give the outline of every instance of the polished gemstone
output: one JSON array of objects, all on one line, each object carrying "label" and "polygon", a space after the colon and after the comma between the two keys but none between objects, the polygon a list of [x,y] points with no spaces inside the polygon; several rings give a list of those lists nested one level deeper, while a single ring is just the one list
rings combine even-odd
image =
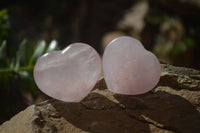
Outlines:
[{"label": "polished gemstone", "polygon": [[109,43],[104,52],[103,59],[103,68],[104,76],[108,89],[113,92],[116,93],[128,95],[133,95],[142,94],[147,92],[154,88],[160,79],[161,69],[160,63],[154,54],[146,50],[140,42],[132,37],[123,36],[115,39]]},{"label": "polished gemstone", "polygon": [[86,44],[82,43],[75,43],[70,45],[61,51],[52,51],[45,54],[39,58],[35,66],[34,71],[34,78],[37,85],[40,89],[42,91],[46,94],[53,98],[67,102],[78,102],[85,98],[88,94],[93,88],[98,79],[101,72],[101,59],[96,51],[90,46]]}]

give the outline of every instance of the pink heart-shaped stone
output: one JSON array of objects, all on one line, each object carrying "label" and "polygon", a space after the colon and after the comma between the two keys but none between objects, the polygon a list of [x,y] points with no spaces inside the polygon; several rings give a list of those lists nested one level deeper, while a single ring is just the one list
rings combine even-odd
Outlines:
[{"label": "pink heart-shaped stone", "polygon": [[86,44],[82,43],[75,43],[70,45],[61,51],[52,51],[45,54],[38,59],[36,64],[34,68],[34,78],[37,85],[40,89],[42,91],[46,94],[54,98],[67,102],[78,102],[87,96],[94,86],[98,79],[100,75],[101,71],[101,59],[96,51],[90,46]]},{"label": "pink heart-shaped stone", "polygon": [[158,60],[154,54],[146,50],[141,43],[137,40],[131,37],[122,36],[124,37],[119,37],[110,42],[106,48],[104,52],[103,59],[103,68],[104,76],[108,89],[113,92],[121,94],[130,95],[134,95],[146,93],[156,86],[160,78],[161,70],[160,64]]}]

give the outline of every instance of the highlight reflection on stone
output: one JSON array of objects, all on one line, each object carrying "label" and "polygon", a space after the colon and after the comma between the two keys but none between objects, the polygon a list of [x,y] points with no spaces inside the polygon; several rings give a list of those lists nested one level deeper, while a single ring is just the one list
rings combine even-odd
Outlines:
[{"label": "highlight reflection on stone", "polygon": [[161,70],[160,64],[158,60],[154,54],[146,50],[141,43],[137,40],[131,37],[122,36],[115,39],[109,43],[104,52],[103,59],[103,68],[104,76],[108,89],[113,92],[121,94],[129,95],[133,95],[142,94],[147,92],[154,88],[158,82],[160,78]]},{"label": "highlight reflection on stone", "polygon": [[70,45],[61,51],[55,51],[49,52],[40,57],[37,62],[34,69],[34,78],[37,85],[40,89],[42,91],[53,98],[67,102],[78,102],[87,96],[94,86],[98,79],[101,72],[101,59],[96,51],[90,46],[86,44],[82,43],[75,43]]}]

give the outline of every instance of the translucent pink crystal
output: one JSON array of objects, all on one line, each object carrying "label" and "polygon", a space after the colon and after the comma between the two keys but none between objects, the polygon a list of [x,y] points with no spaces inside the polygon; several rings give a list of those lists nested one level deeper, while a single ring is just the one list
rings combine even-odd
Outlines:
[{"label": "translucent pink crystal", "polygon": [[90,46],[86,44],[82,43],[75,43],[70,45],[62,51],[53,51],[45,54],[39,58],[35,66],[34,71],[34,78],[37,85],[40,89],[42,91],[48,95],[54,98],[67,102],[78,102],[85,98],[92,89],[97,81],[101,72],[101,59],[96,51]]},{"label": "translucent pink crystal", "polygon": [[160,64],[158,60],[154,54],[146,50],[145,49],[141,43],[137,40],[131,37],[128,37],[124,36],[115,39],[109,43],[104,52],[103,59],[103,68],[104,76],[108,89],[113,92],[121,94],[129,95],[133,95],[142,94],[149,91],[156,86],[160,78],[161,70]]}]

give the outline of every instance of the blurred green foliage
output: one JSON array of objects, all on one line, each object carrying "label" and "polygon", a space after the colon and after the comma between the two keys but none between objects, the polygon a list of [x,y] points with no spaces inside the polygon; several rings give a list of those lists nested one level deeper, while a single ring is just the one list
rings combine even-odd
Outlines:
[{"label": "blurred green foliage", "polygon": [[[159,56],[165,54],[167,55],[165,56],[170,56],[170,55],[175,57],[179,55],[183,54],[190,50],[195,48],[195,46],[197,43],[195,39],[199,29],[195,29],[191,27],[184,26],[184,29],[185,31],[179,39],[175,40],[175,42],[171,42],[173,46],[169,49],[167,48],[168,46],[164,47],[169,44],[165,43],[169,40],[164,40],[166,41],[162,44],[163,48],[164,49],[153,50],[155,54]],[[162,34],[163,37],[164,35],[166,39],[169,35],[170,34],[165,31],[165,33],[160,31],[161,29],[161,25],[171,19],[177,20],[181,19],[176,16],[175,16],[168,14],[160,12],[161,13],[154,13],[156,12],[149,14],[145,17],[145,22],[151,26],[154,27],[154,32],[158,29],[157,34]],[[180,29],[173,29],[174,27],[169,28],[170,27],[170,23],[168,23],[168,25],[169,30],[173,31],[175,33],[182,32],[184,31],[177,31]],[[178,26],[181,24],[177,23],[176,26]],[[159,28],[155,28],[155,27],[159,27]],[[170,40],[169,37],[168,39]],[[173,24],[172,22],[171,24]]]},{"label": "blurred green foliage", "polygon": [[[16,80],[16,75],[18,78],[19,83],[20,88],[19,86],[20,91],[27,90],[25,91],[30,91],[34,98],[38,96],[38,90],[37,90],[33,80],[33,76],[32,74],[34,65],[37,59],[43,54],[50,51],[58,49],[58,45],[56,40],[52,40],[48,47],[44,40],[39,41],[36,46],[35,48],[34,45],[29,43],[27,39],[23,39],[19,45],[19,47],[17,51],[11,50],[10,49],[9,45],[5,39],[9,36],[9,27],[8,14],[8,10],[6,9],[2,9],[4,10],[0,10],[0,92],[1,92],[5,91],[13,86],[14,80]],[[11,51],[13,53],[9,54],[7,54]]]},{"label": "blurred green foliage", "polygon": [[[49,44],[49,45],[43,40],[39,41],[36,45],[31,44],[27,39],[23,39],[20,43],[19,45],[14,45],[19,47],[13,47],[13,45],[10,45],[8,39],[10,35],[9,30],[9,21],[8,10],[6,9],[2,9],[4,10],[0,10],[0,109],[1,107],[0,114],[1,114],[0,119],[0,123],[8,119],[14,115],[15,114],[34,102],[34,100],[38,97],[39,93],[39,91],[36,86],[34,82],[33,75],[33,69],[36,62],[39,57],[43,54],[50,51],[57,50],[59,49],[58,44],[56,40],[52,40]],[[23,93],[27,93],[31,94],[33,101],[29,101],[28,99],[24,97]]]},{"label": "blurred green foliage", "polygon": [[166,14],[161,14],[158,18],[158,16],[147,15],[145,18],[145,23],[146,21],[149,25],[150,24],[154,26],[157,26],[169,19],[169,16]]},{"label": "blurred green foliage", "polygon": [[7,16],[8,10],[6,9],[2,9],[4,10],[0,10],[0,43],[4,40],[1,38],[6,38],[4,37],[8,36],[9,32],[9,27],[8,14]]},{"label": "blurred green foliage", "polygon": [[171,52],[171,54],[175,56],[183,53],[187,51],[188,50],[193,49],[195,45],[195,42],[193,38],[189,37],[185,38],[183,41],[176,43],[178,44],[175,44],[173,48],[170,52]]},{"label": "blurred green foliage", "polygon": [[38,42],[35,48],[33,45],[29,43],[25,38],[20,44],[17,53],[16,51],[16,56],[9,58],[7,56],[6,49],[8,45],[5,39],[0,45],[0,86],[1,91],[3,91],[12,87],[17,75],[18,79],[19,83],[18,83],[20,91],[27,91],[31,92],[32,96],[36,98],[38,94],[38,89],[36,89],[36,85],[34,84],[33,77],[33,68],[36,61],[41,55],[47,52],[58,49],[58,45],[56,40],[51,41],[49,45],[47,46],[46,42],[43,40]]}]

